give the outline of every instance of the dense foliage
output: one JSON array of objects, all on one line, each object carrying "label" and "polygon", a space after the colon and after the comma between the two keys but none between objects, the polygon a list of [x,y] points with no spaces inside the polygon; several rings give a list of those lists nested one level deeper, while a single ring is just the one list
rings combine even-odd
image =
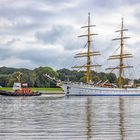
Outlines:
[{"label": "dense foliage", "polygon": [[52,68],[48,67],[40,67],[33,70],[25,69],[21,69],[11,68],[1,67],[0,70],[0,84],[1,86],[5,86],[12,87],[14,82],[17,82],[17,73],[19,70],[22,74],[21,81],[23,82],[27,82],[30,87],[55,87],[56,85],[55,83],[47,79],[47,78],[43,75],[47,73],[48,74],[53,77],[56,77],[58,80],[58,76],[57,72],[55,72]]},{"label": "dense foliage", "polygon": [[[0,86],[4,86],[11,87],[13,86],[13,83],[17,81],[17,71],[20,71],[22,74],[22,79],[21,77],[22,82],[27,82],[30,87],[56,87],[56,83],[55,82],[50,80],[43,75],[46,74],[47,74],[51,76],[51,77],[55,77],[55,79],[59,79],[62,81],[72,81],[81,82],[85,82],[86,78],[85,73],[84,71],[78,71],[74,70],[62,69],[55,71],[52,68],[48,67],[43,67],[35,68],[34,70],[24,69],[9,68],[5,67],[1,67],[0,70]],[[91,73],[92,77],[92,81],[96,82],[95,83],[101,80],[103,82],[105,82],[107,80],[111,83],[115,83],[117,82],[117,78],[115,74],[113,73],[105,73],[103,72],[99,73],[92,71]],[[140,82],[140,78],[139,80],[135,80],[135,83],[139,83]],[[125,79],[125,81],[128,81],[128,79]]]},{"label": "dense foliage", "polygon": [[[72,81],[81,82],[85,82],[86,80],[85,72],[83,71],[79,71],[64,69],[60,69],[62,70],[58,70],[57,73],[59,74],[59,78],[63,81],[69,81],[67,80]],[[91,73],[92,77],[92,81],[97,82],[101,80],[102,80],[102,82],[106,81],[107,80],[112,83],[116,83],[117,79],[115,74],[111,73],[107,74],[108,73],[102,73],[104,72],[99,73],[92,71]]]}]

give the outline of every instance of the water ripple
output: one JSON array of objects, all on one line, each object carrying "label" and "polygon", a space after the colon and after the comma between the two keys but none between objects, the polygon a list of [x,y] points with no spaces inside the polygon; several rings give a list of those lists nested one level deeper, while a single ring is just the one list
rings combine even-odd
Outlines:
[{"label": "water ripple", "polygon": [[37,97],[8,97],[0,96],[0,140],[37,140],[41,139],[56,140],[114,140],[140,140],[140,97],[73,97],[65,98],[67,97],[59,98]]}]

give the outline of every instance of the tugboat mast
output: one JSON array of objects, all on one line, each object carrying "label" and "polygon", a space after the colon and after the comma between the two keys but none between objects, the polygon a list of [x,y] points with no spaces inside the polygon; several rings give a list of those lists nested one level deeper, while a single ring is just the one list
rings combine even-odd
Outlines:
[{"label": "tugboat mast", "polygon": [[21,80],[21,74],[19,70],[17,73],[17,80],[20,84]]}]

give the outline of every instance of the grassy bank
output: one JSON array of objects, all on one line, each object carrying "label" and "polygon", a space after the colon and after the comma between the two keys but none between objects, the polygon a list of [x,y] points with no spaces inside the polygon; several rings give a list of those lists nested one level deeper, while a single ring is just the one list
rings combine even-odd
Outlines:
[{"label": "grassy bank", "polygon": [[34,91],[64,91],[60,88],[30,88]]},{"label": "grassy bank", "polygon": [[11,87],[4,87],[0,88],[0,90],[11,91],[13,91]]},{"label": "grassy bank", "polygon": [[[64,91],[60,88],[31,88],[32,91]],[[14,91],[12,89],[12,87],[3,87],[1,88],[0,89],[1,90],[10,91]]]}]

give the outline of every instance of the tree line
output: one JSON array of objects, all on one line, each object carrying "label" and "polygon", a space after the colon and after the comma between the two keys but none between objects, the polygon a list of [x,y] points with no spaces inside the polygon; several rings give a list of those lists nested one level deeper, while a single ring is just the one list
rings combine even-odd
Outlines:
[{"label": "tree line", "polygon": [[[0,70],[0,86],[7,87],[12,87],[14,82],[17,82],[17,73],[19,70],[22,74],[21,81],[23,82],[27,82],[30,88],[31,87],[56,87],[56,83],[55,82],[50,80],[44,76],[44,74],[48,74],[49,76],[53,77],[58,80],[59,79],[62,81],[66,81],[81,82],[85,82],[86,78],[85,73],[84,71],[80,71],[65,69],[66,68],[62,69],[56,71],[49,67],[42,67],[36,68],[33,70],[26,69],[20,68],[21,69],[13,68],[1,67]],[[117,83],[117,79],[118,80],[115,74],[113,73],[106,73],[102,72],[98,73],[94,71],[91,71],[92,79],[92,81],[97,82],[101,80],[103,82],[105,82],[107,80],[111,83]],[[135,84],[140,83],[140,79],[136,79],[138,80],[135,80]],[[130,79],[124,79],[124,82],[127,83],[127,81]]]}]

